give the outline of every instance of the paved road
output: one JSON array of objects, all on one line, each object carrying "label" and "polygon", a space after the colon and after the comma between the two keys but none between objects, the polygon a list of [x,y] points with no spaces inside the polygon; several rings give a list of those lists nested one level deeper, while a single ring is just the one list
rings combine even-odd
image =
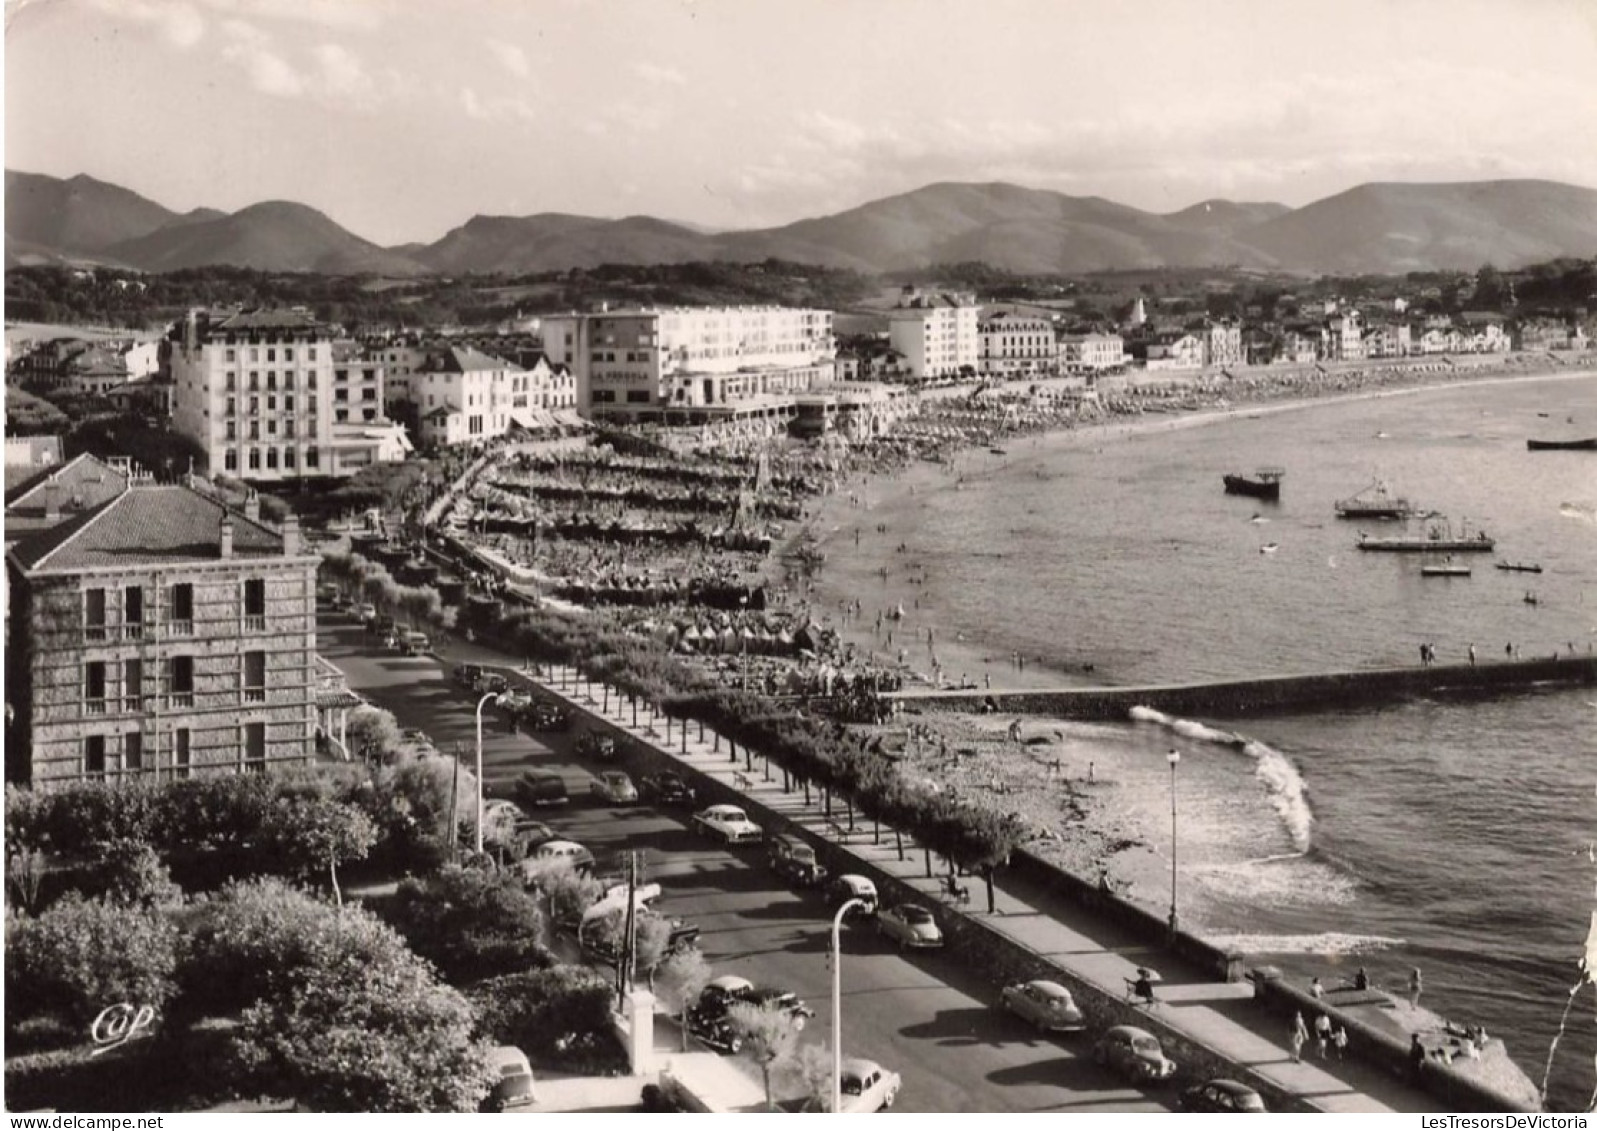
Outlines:
[{"label": "paved road", "polygon": [[[938,954],[901,956],[864,927],[848,927],[843,938],[844,1049],[900,1071],[905,1083],[895,1110],[936,1112],[1105,1111],[1169,1111],[1174,1099],[1169,1093],[1134,1089],[1092,1063],[1081,1038],[1046,1039],[994,1007],[997,993],[965,968]],[[511,735],[492,706],[484,712],[484,775],[489,795],[506,795],[519,772],[532,766],[560,771],[573,799],[567,807],[540,814],[553,828],[590,848],[606,871],[628,850],[643,851],[647,878],[662,884],[661,910],[701,925],[700,945],[714,970],[792,989],[818,1011],[805,1036],[830,1043],[830,977],[826,959],[830,916],[820,896],[784,890],[763,865],[757,846],[725,850],[689,833],[680,814],[657,813],[645,807],[610,808],[588,798],[592,770],[574,756],[561,736]],[[402,727],[421,727],[446,752],[458,747],[469,761],[475,750],[474,700],[449,683],[438,661],[387,654],[343,617],[325,619],[319,631],[321,652],[346,672],[351,688],[396,715]]]}]

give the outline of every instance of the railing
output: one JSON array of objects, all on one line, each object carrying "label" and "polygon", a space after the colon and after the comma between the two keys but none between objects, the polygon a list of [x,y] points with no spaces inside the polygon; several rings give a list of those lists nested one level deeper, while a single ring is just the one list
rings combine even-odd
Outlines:
[{"label": "railing", "polygon": [[107,699],[103,698],[86,698],[83,703],[84,710],[85,714],[96,715],[101,715],[107,713]]},{"label": "railing", "polygon": [[83,629],[85,642],[104,642],[107,638],[107,630],[105,625],[88,625]]},{"label": "railing", "polygon": [[191,690],[183,692],[173,692],[168,695],[168,708],[192,708],[194,704],[194,694]]},{"label": "railing", "polygon": [[194,634],[193,620],[173,620],[166,623],[166,633],[167,637],[189,637]]},{"label": "railing", "polygon": [[243,695],[244,702],[249,703],[264,703],[266,700],[266,692],[264,687],[245,687]]},{"label": "railing", "polygon": [[264,632],[266,628],[266,617],[263,615],[249,615],[244,618],[245,627],[245,631],[250,632]]}]

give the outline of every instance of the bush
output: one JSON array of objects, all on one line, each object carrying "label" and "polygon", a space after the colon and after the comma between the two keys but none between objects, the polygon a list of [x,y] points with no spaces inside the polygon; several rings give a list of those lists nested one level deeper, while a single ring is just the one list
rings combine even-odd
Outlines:
[{"label": "bush", "polygon": [[482,871],[451,867],[432,879],[404,881],[384,916],[404,937],[414,951],[434,964],[449,982],[462,984],[550,965],[552,961],[544,946],[546,924],[537,899],[526,891],[515,873]]},{"label": "bush", "polygon": [[560,1060],[591,1053],[612,1031],[611,1011],[615,993],[603,976],[585,967],[559,964],[548,969],[500,977],[479,983],[470,992],[481,1013],[481,1029],[493,1043],[515,1045],[536,1058]]},{"label": "bush", "polygon": [[8,1031],[29,1018],[53,1017],[81,1036],[86,1036],[93,1021],[106,1007],[122,1003],[163,1010],[175,992],[178,945],[177,929],[166,913],[70,896],[35,918],[12,916],[7,923],[5,981],[7,1002],[5,1012]]}]

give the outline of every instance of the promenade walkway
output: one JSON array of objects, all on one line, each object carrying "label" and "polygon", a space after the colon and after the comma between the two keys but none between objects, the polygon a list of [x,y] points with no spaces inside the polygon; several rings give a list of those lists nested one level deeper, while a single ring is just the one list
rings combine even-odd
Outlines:
[{"label": "promenade walkway", "polygon": [[[1427,1112],[1439,1109],[1435,1098],[1364,1062],[1316,1060],[1311,1053],[1295,1064],[1286,1048],[1288,1033],[1278,1019],[1264,1016],[1251,1005],[1252,984],[1218,982],[1161,951],[1154,952],[1118,928],[1050,898],[1046,892],[1002,881],[996,885],[995,912],[987,913],[982,883],[971,879],[971,902],[961,910],[1045,957],[1079,980],[1118,997],[1139,966],[1156,966],[1160,973],[1158,1019],[1193,1042],[1253,1071],[1313,1109],[1330,1112]],[[740,750],[735,762],[729,759],[729,745],[691,723],[685,745],[680,727],[674,723],[667,743],[663,716],[653,723],[642,708],[636,725],[622,695],[611,690],[608,714],[601,712],[605,689],[570,668],[555,667],[536,681],[520,670],[517,677],[567,701],[576,709],[603,717],[607,723],[795,822],[814,835],[841,846],[922,893],[929,903],[941,900],[940,881],[927,878],[919,849],[900,860],[890,831],[876,844],[868,821],[849,832],[839,806],[828,820],[818,802],[806,806],[803,791],[783,792],[781,771]]]}]

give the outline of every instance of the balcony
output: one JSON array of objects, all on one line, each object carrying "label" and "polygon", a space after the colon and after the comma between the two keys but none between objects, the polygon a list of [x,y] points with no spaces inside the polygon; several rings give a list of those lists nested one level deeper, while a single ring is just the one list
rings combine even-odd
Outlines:
[{"label": "balcony", "polygon": [[192,691],[176,692],[170,693],[167,698],[167,705],[169,709],[182,708],[192,709],[194,705],[194,695]]},{"label": "balcony", "polygon": [[192,637],[194,633],[193,620],[175,620],[167,622],[166,632],[167,638]]},{"label": "balcony", "polygon": [[246,632],[252,632],[258,633],[266,631],[266,617],[263,615],[247,615],[244,619],[244,627]]},{"label": "balcony", "polygon": [[106,626],[102,625],[89,625],[84,627],[84,638],[85,642],[103,642],[107,640],[108,636]]},{"label": "balcony", "polygon": [[94,698],[92,699],[85,699],[83,703],[84,713],[88,715],[103,715],[107,713],[107,700],[103,698]]},{"label": "balcony", "polygon": [[125,624],[123,627],[123,637],[127,640],[139,640],[144,638],[145,632],[145,626],[142,624]]},{"label": "balcony", "polygon": [[123,698],[123,713],[140,713],[146,710],[146,698],[137,694]]},{"label": "balcony", "polygon": [[264,687],[245,687],[243,694],[244,703],[262,704],[266,702],[266,691]]}]

